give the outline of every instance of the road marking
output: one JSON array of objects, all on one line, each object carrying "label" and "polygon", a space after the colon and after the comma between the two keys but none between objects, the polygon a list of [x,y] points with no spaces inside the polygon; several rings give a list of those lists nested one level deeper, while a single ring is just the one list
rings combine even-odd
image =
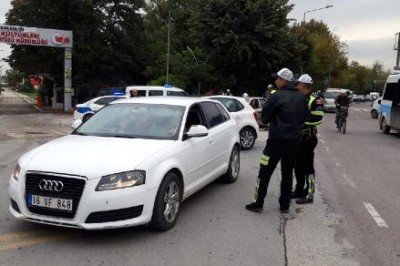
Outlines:
[{"label": "road marking", "polygon": [[370,111],[367,109],[362,109],[363,111],[368,112]]},{"label": "road marking", "polygon": [[343,177],[346,181],[352,188],[356,189],[357,187],[352,179],[345,174],[343,174]]},{"label": "road marking", "polygon": [[331,153],[330,149],[328,149],[330,148],[326,146],[325,149],[328,153]]},{"label": "road marking", "polygon": [[326,144],[326,141],[322,139],[320,139],[321,143]]},{"label": "road marking", "polygon": [[335,165],[339,167],[340,165],[340,163],[336,162],[335,161]]},{"label": "road marking", "polygon": [[17,232],[7,233],[0,236],[0,252],[21,248],[53,241],[65,239],[70,237],[73,235],[63,234],[52,234],[48,232],[40,231],[27,231],[23,232]]},{"label": "road marking", "polygon": [[26,240],[19,242],[4,245],[0,245],[0,252],[6,251],[9,250],[16,249],[29,246],[45,243],[46,242],[60,240],[68,238],[68,235],[64,235],[56,234],[57,235],[52,235]]},{"label": "road marking", "polygon": [[379,227],[386,227],[387,229],[388,225],[387,224],[380,215],[375,209],[370,202],[363,202],[366,208],[372,217]]},{"label": "road marking", "polygon": [[360,111],[360,109],[356,108],[353,109],[356,111]]}]

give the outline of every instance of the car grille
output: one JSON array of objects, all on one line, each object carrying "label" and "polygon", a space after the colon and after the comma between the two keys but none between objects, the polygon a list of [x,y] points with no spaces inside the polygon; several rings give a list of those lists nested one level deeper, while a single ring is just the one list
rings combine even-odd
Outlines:
[{"label": "car grille", "polygon": [[[86,182],[85,180],[71,177],[63,177],[55,175],[48,174],[44,174],[28,173],[26,176],[26,189],[25,198],[27,202],[27,195],[30,194],[42,196],[58,198],[67,199],[72,199],[73,201],[72,212],[41,207],[35,206],[31,206],[27,205],[28,210],[32,213],[42,215],[67,218],[72,218],[75,216],[83,191]],[[42,179],[60,181],[64,184],[63,190],[59,192],[51,191],[44,191],[39,188],[39,183]]]},{"label": "car grille", "polygon": [[13,199],[10,199],[12,208],[16,211],[16,212],[21,213],[18,205]]},{"label": "car grille", "polygon": [[111,222],[130,219],[138,217],[142,214],[143,209],[143,205],[139,205],[141,206],[137,206],[129,208],[115,210],[98,212],[94,212],[89,215],[85,223],[98,223]]}]

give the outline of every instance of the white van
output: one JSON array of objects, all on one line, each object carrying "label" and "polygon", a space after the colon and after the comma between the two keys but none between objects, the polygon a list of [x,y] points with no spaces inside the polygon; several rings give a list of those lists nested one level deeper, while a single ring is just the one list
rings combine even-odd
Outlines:
[{"label": "white van", "polygon": [[134,89],[138,90],[138,96],[146,97],[155,96],[187,96],[186,92],[183,90],[179,88],[173,87],[153,86],[130,86],[126,87],[125,95],[130,98],[130,91]]},{"label": "white van", "polygon": [[388,134],[392,130],[400,130],[400,73],[395,73],[390,75],[387,80],[385,86],[381,102],[380,103],[380,111],[378,120],[380,128],[384,134]]}]

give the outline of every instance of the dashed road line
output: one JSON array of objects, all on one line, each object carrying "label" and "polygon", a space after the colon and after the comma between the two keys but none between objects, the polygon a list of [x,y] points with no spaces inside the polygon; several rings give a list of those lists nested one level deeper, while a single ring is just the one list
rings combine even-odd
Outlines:
[{"label": "dashed road line", "polygon": [[386,222],[384,220],[372,205],[370,202],[363,202],[366,208],[372,217],[379,227],[385,227],[387,228],[388,226]]},{"label": "dashed road line", "polygon": [[335,165],[339,167],[340,165],[341,167],[340,163],[336,162],[335,161]]},{"label": "dashed road line", "polygon": [[343,174],[343,177],[346,181],[352,188],[356,189],[357,187],[352,179],[345,174]]},{"label": "dashed road line", "polygon": [[321,143],[326,144],[326,141],[322,139],[320,139]]}]

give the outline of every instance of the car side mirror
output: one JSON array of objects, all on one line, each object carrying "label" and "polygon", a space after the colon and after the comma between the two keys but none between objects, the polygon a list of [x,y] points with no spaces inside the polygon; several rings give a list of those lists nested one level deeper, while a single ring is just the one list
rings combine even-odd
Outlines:
[{"label": "car side mirror", "polygon": [[82,123],[82,120],[74,120],[74,122],[72,124],[72,128],[75,129],[79,127]]},{"label": "car side mirror", "polygon": [[189,131],[185,134],[187,140],[189,138],[194,138],[203,137],[207,136],[209,132],[207,128],[205,126],[201,125],[194,125],[190,127]]},{"label": "car side mirror", "polygon": [[378,102],[378,104],[381,104],[381,99],[379,99]]}]

